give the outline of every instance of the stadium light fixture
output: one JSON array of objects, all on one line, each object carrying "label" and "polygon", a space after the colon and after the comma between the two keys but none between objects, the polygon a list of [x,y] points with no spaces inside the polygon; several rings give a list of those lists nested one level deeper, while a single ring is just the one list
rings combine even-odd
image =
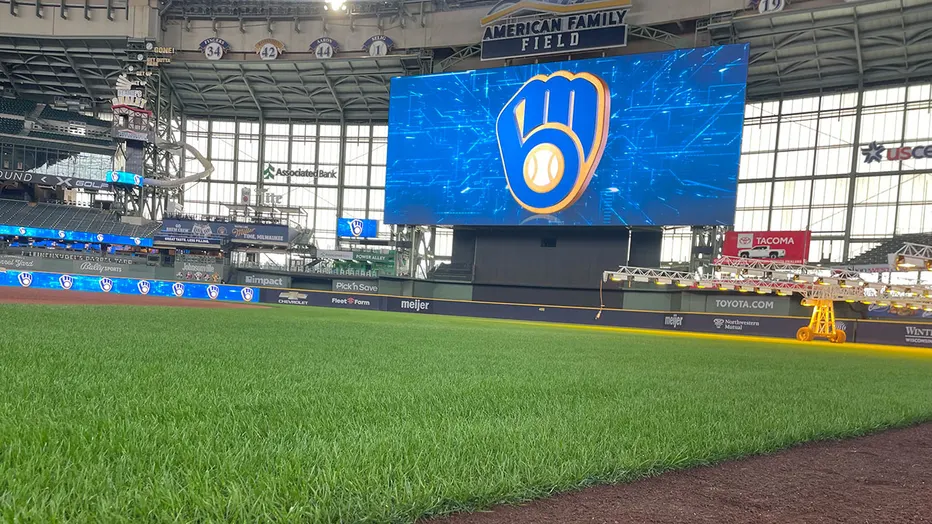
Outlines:
[{"label": "stadium light fixture", "polygon": [[916,310],[920,309],[920,306],[915,304],[908,304],[907,307],[911,310]]},{"label": "stadium light fixture", "polygon": [[761,287],[756,289],[756,293],[759,294],[769,294],[773,291],[769,288],[765,288]]},{"label": "stadium light fixture", "polygon": [[645,276],[636,275],[632,277],[635,282],[644,283],[649,283],[650,279],[649,278]]},{"label": "stadium light fixture", "polygon": [[610,280],[614,282],[618,282],[624,279],[624,277],[616,273],[611,275]]},{"label": "stadium light fixture", "polygon": [[657,277],[655,283],[658,285],[667,285],[672,283],[672,279],[661,277]]},{"label": "stadium light fixture", "polygon": [[347,7],[345,1],[346,0],[328,0],[324,7],[325,10],[340,11],[346,11]]},{"label": "stadium light fixture", "polygon": [[776,294],[779,296],[790,296],[792,295],[792,291],[790,290],[777,290]]}]

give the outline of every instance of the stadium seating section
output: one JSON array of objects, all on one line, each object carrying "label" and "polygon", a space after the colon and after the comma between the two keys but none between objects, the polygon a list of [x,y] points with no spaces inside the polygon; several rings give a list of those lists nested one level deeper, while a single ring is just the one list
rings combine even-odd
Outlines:
[{"label": "stadium seating section", "polygon": [[81,143],[99,146],[112,146],[113,144],[112,140],[106,140],[68,134],[53,133],[41,131],[33,131],[28,135],[33,138],[42,138],[77,143]]},{"label": "stadium seating section", "polygon": [[16,134],[20,133],[23,129],[23,120],[3,118],[0,118],[0,133],[7,134]]},{"label": "stadium seating section", "polygon": [[54,204],[33,204],[17,201],[0,200],[0,224],[47,229],[92,232],[107,234],[148,238],[153,236],[159,227],[158,223],[142,226],[123,223],[115,215],[101,210]]},{"label": "stadium seating section", "polygon": [[25,116],[35,109],[37,104],[33,101],[16,99],[0,98],[0,114],[5,114]]},{"label": "stadium seating section", "polygon": [[888,240],[852,259],[849,263],[851,265],[879,265],[888,263],[888,254],[897,252],[905,243],[912,243],[926,245],[932,245],[932,233],[926,233],[922,234],[912,234],[896,236]]},{"label": "stadium seating section", "polygon": [[88,125],[103,127],[110,127],[110,122],[91,117],[78,113],[61,110],[46,106],[40,114],[40,118],[44,119],[55,120],[63,122],[81,122]]}]

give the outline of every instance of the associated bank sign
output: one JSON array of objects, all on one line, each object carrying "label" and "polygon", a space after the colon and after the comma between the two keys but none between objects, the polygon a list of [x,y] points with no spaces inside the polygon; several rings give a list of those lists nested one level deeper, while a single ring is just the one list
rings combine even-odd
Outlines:
[{"label": "associated bank sign", "polygon": [[484,30],[481,42],[481,60],[489,60],[546,55],[578,51],[627,46],[627,31],[626,16],[631,6],[631,0],[501,0],[480,20]]}]

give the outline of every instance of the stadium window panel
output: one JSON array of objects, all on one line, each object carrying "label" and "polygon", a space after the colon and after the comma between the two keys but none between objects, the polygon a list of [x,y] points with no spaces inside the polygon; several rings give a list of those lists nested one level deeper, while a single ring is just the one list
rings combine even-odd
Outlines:
[{"label": "stadium window panel", "polygon": [[238,146],[237,147],[238,160],[243,161],[257,161],[259,157],[259,142],[258,138],[244,137],[241,135],[237,142]]},{"label": "stadium window panel", "polygon": [[[310,140],[295,140],[292,144],[292,153],[291,160],[293,164],[304,164],[311,165],[316,162],[316,149],[317,145],[316,141]],[[298,169],[293,167],[292,167],[292,169]]]},{"label": "stadium window panel", "polygon": [[185,201],[193,201],[206,202],[208,195],[208,182],[204,181],[200,181],[195,183],[185,185]]},{"label": "stadium window panel", "polygon": [[385,166],[381,166],[373,165],[370,171],[370,187],[385,187],[385,173],[386,169]]},{"label": "stadium window panel", "polygon": [[234,181],[234,161],[211,159],[214,166],[214,171],[210,176],[209,181]]},{"label": "stadium window panel", "polygon": [[821,149],[816,150],[815,171],[815,176],[842,174],[849,173],[851,169],[851,160],[854,152],[852,147],[831,147],[833,148]]},{"label": "stadium window panel", "polygon": [[267,195],[273,195],[281,197],[278,205],[285,206],[290,206],[289,196],[291,191],[291,188],[284,186],[272,186],[267,185],[263,187],[265,187]]},{"label": "stadium window panel", "polygon": [[747,103],[745,107],[745,119],[758,118],[762,116],[761,108],[762,104],[760,103]]},{"label": "stadium window panel", "polygon": [[899,200],[901,203],[932,202],[932,173],[921,173],[917,174],[905,174],[900,177],[900,183]]},{"label": "stadium window panel", "polygon": [[772,185],[769,181],[765,183],[742,183],[738,185],[737,194],[737,208],[765,208],[770,206]]},{"label": "stadium window panel", "polygon": [[260,131],[260,127],[258,122],[238,122],[238,132],[241,136],[244,135],[258,136]]},{"label": "stadium window panel", "polygon": [[233,184],[221,183],[213,183],[210,192],[210,197],[211,203],[223,203],[232,204],[237,202],[236,196],[234,191],[235,187]]},{"label": "stadium window panel", "polygon": [[812,206],[846,205],[848,198],[849,178],[836,178],[834,179],[818,179],[813,181],[812,194]]},{"label": "stadium window panel", "polygon": [[344,210],[351,210],[358,211],[360,215],[366,211],[366,189],[350,189],[348,188],[343,190],[343,200],[342,205]]},{"label": "stadium window panel", "polygon": [[234,156],[234,134],[217,134],[215,133],[211,135],[210,154],[210,159],[229,160],[233,160]]},{"label": "stadium window panel", "polygon": [[290,137],[291,135],[290,124],[284,123],[266,123],[266,128],[265,133],[267,137],[275,136],[278,137]]},{"label": "stadium window panel", "polygon": [[184,206],[184,212],[190,214],[203,215],[207,214],[208,210],[208,205],[204,202],[186,202]]},{"label": "stadium window panel", "polygon": [[821,108],[823,111],[828,110],[833,110],[856,107],[858,96],[856,92],[851,92],[849,93],[840,93],[822,96],[821,103]]},{"label": "stadium window panel", "polygon": [[783,119],[780,124],[779,139],[778,143],[780,151],[811,148],[816,146],[817,128],[818,119],[814,118],[803,118],[798,116],[791,119]]},{"label": "stadium window panel", "polygon": [[863,177],[856,180],[854,202],[856,204],[896,203],[897,199],[899,182],[899,175],[881,176]]},{"label": "stadium window panel", "polygon": [[207,120],[187,119],[185,126],[185,130],[187,134],[200,133],[207,133],[209,128],[209,123]]},{"label": "stadium window panel", "polygon": [[835,262],[841,262],[844,257],[844,240],[813,240],[810,245],[809,262],[820,262],[824,261]]},{"label": "stadium window panel", "polygon": [[808,206],[810,202],[812,182],[808,180],[804,181],[793,181],[775,182],[773,192],[773,206],[778,207],[791,207]]},{"label": "stadium window panel", "polygon": [[453,230],[448,228],[441,228],[439,227],[436,229],[434,242],[435,244],[435,255],[445,257],[452,257],[453,234]]},{"label": "stadium window panel", "polygon": [[924,102],[920,108],[907,110],[905,118],[905,130],[904,139],[909,140],[919,140],[925,142],[932,136],[932,107],[928,102]]},{"label": "stadium window panel", "polygon": [[367,165],[369,162],[369,148],[370,146],[368,138],[352,139],[347,137],[345,156],[345,163],[348,165]]},{"label": "stadium window panel", "polygon": [[[928,141],[924,141],[914,142],[904,142],[902,145],[903,148],[908,148],[909,152],[903,151],[895,152],[902,158],[906,155],[910,155],[910,159],[902,159],[899,163],[903,171],[922,170],[927,170],[932,169],[932,160],[925,157],[926,149],[932,154],[932,147],[925,147],[929,145]],[[916,158],[913,154],[914,149],[916,153],[924,158]],[[891,164],[896,164],[896,162],[891,162]],[[915,148],[921,148],[918,150]]]},{"label": "stadium window panel", "polygon": [[903,106],[884,107],[866,109],[862,109],[861,125],[859,141],[861,143],[867,144],[875,140],[880,143],[895,141],[901,139],[903,122],[904,118],[903,111]]},{"label": "stadium window panel", "polygon": [[320,249],[327,249],[332,250],[336,248],[336,243],[335,232],[332,236],[328,236],[325,232],[320,234],[315,234],[314,238],[314,242],[316,246]]},{"label": "stadium window panel", "polygon": [[809,229],[814,232],[823,233],[834,233],[843,234],[845,230],[845,225],[847,214],[847,206],[842,206],[838,207],[813,207],[810,212]]},{"label": "stadium window panel", "polygon": [[337,208],[337,197],[338,193],[336,188],[318,188],[316,192],[317,198],[315,207],[320,208]]},{"label": "stadium window panel", "polygon": [[769,229],[774,230],[790,230],[794,231],[807,229],[809,218],[809,208],[776,209],[772,211]]},{"label": "stadium window panel", "polygon": [[223,214],[224,208],[218,203],[207,203],[207,210],[206,214],[213,216],[219,216]]},{"label": "stadium window panel", "polygon": [[314,208],[316,192],[313,188],[296,187],[291,190],[290,195],[290,206],[304,208]]},{"label": "stadium window panel", "polygon": [[274,164],[276,168],[286,168],[289,158],[289,143],[287,138],[275,137],[267,137],[265,144],[265,162]]},{"label": "stadium window panel", "polygon": [[339,162],[339,140],[330,138],[328,139],[321,139],[319,147],[319,155],[318,162],[322,164],[329,164],[334,165]]},{"label": "stadium window panel", "polygon": [[344,171],[344,185],[349,186],[356,186],[363,187],[367,185],[368,181],[368,166],[358,166],[348,165]]},{"label": "stadium window panel", "polygon": [[853,210],[851,229],[851,237],[868,238],[889,236],[893,234],[896,211],[896,206],[855,206]]},{"label": "stadium window panel", "polygon": [[320,125],[320,131],[319,136],[324,137],[340,137],[340,133],[341,129],[339,125]]},{"label": "stadium window panel", "polygon": [[876,106],[900,103],[905,102],[906,92],[906,87],[895,87],[891,88],[884,88],[864,91],[862,101],[863,106]]},{"label": "stadium window panel", "polygon": [[742,155],[739,168],[739,180],[746,180],[772,178],[775,159],[775,154],[771,152],[769,153],[751,153]]},{"label": "stadium window panel", "polygon": [[907,102],[926,101],[932,100],[932,85],[928,84],[920,84],[909,86],[907,90]]},{"label": "stadium window panel", "polygon": [[778,178],[803,177],[812,175],[815,150],[802,150],[777,153],[776,162],[776,169],[775,176]]},{"label": "stadium window panel", "polygon": [[292,126],[291,136],[296,140],[312,141],[316,140],[318,128],[317,124],[297,124],[297,123]]},{"label": "stadium window panel", "polygon": [[376,137],[387,138],[388,134],[388,125],[372,125],[372,137]]},{"label": "stadium window panel", "polygon": [[318,165],[316,169],[326,172],[336,172],[338,178],[334,178],[326,177],[316,178],[316,184],[319,186],[335,186],[339,185],[341,174],[337,165]]},{"label": "stadium window panel", "polygon": [[835,146],[843,145],[850,146],[854,141],[854,134],[856,122],[856,115],[852,115],[825,117],[819,119],[818,144],[819,147]]},{"label": "stadium window panel", "polygon": [[258,176],[258,163],[254,162],[239,162],[237,170],[237,181],[242,182],[250,182],[254,184],[257,182]]},{"label": "stadium window panel", "polygon": [[768,225],[769,211],[765,210],[756,210],[752,211],[736,211],[735,229],[741,231],[763,231],[768,229]]},{"label": "stadium window panel", "polygon": [[661,262],[676,263],[688,262],[691,252],[692,237],[691,228],[685,227],[680,228],[667,228],[663,230],[661,256]]},{"label": "stadium window panel", "polygon": [[371,159],[371,164],[376,165],[385,166],[387,162],[387,143],[378,141],[375,138],[372,144]]},{"label": "stadium window panel", "polygon": [[370,125],[346,125],[346,135],[347,139],[368,138],[370,134]]},{"label": "stadium window panel", "polygon": [[863,160],[864,158],[861,151],[869,146],[869,144],[866,143],[858,145],[857,173],[862,174],[875,173],[894,172],[900,170],[901,166],[901,162],[893,161],[888,161],[886,158],[888,151],[883,151],[883,160],[879,162],[865,163]]},{"label": "stadium window panel", "polygon": [[924,205],[902,205],[898,207],[895,234],[922,233],[932,230],[932,204],[926,204]]},{"label": "stadium window panel", "polygon": [[385,193],[383,189],[374,189],[369,191],[369,208],[370,210],[382,212],[384,209],[385,197]]},{"label": "stadium window panel", "polygon": [[[288,183],[293,186],[310,186],[315,185],[315,178],[311,177],[303,177],[293,176],[291,177],[287,177]],[[312,171],[316,168],[313,164],[291,163],[291,169],[297,171]]]},{"label": "stadium window panel", "polygon": [[321,209],[319,208],[315,210],[315,231],[322,232],[335,232],[336,228],[337,214],[335,209]]},{"label": "stadium window panel", "polygon": [[807,97],[805,98],[801,98],[784,100],[781,108],[781,112],[783,115],[814,112],[819,109],[820,97]]},{"label": "stadium window panel", "polygon": [[747,152],[772,151],[776,149],[777,123],[763,123],[755,124],[745,125],[743,130],[742,151]]}]

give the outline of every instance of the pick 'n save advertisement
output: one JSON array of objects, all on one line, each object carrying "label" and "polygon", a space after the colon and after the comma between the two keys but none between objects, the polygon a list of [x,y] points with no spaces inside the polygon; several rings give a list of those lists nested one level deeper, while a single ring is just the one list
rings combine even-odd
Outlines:
[{"label": "pick 'n save advertisement", "polygon": [[733,232],[726,232],[722,253],[724,256],[737,257],[753,260],[769,260],[795,264],[805,264],[808,260],[811,237],[811,231],[775,231],[753,232]]}]

